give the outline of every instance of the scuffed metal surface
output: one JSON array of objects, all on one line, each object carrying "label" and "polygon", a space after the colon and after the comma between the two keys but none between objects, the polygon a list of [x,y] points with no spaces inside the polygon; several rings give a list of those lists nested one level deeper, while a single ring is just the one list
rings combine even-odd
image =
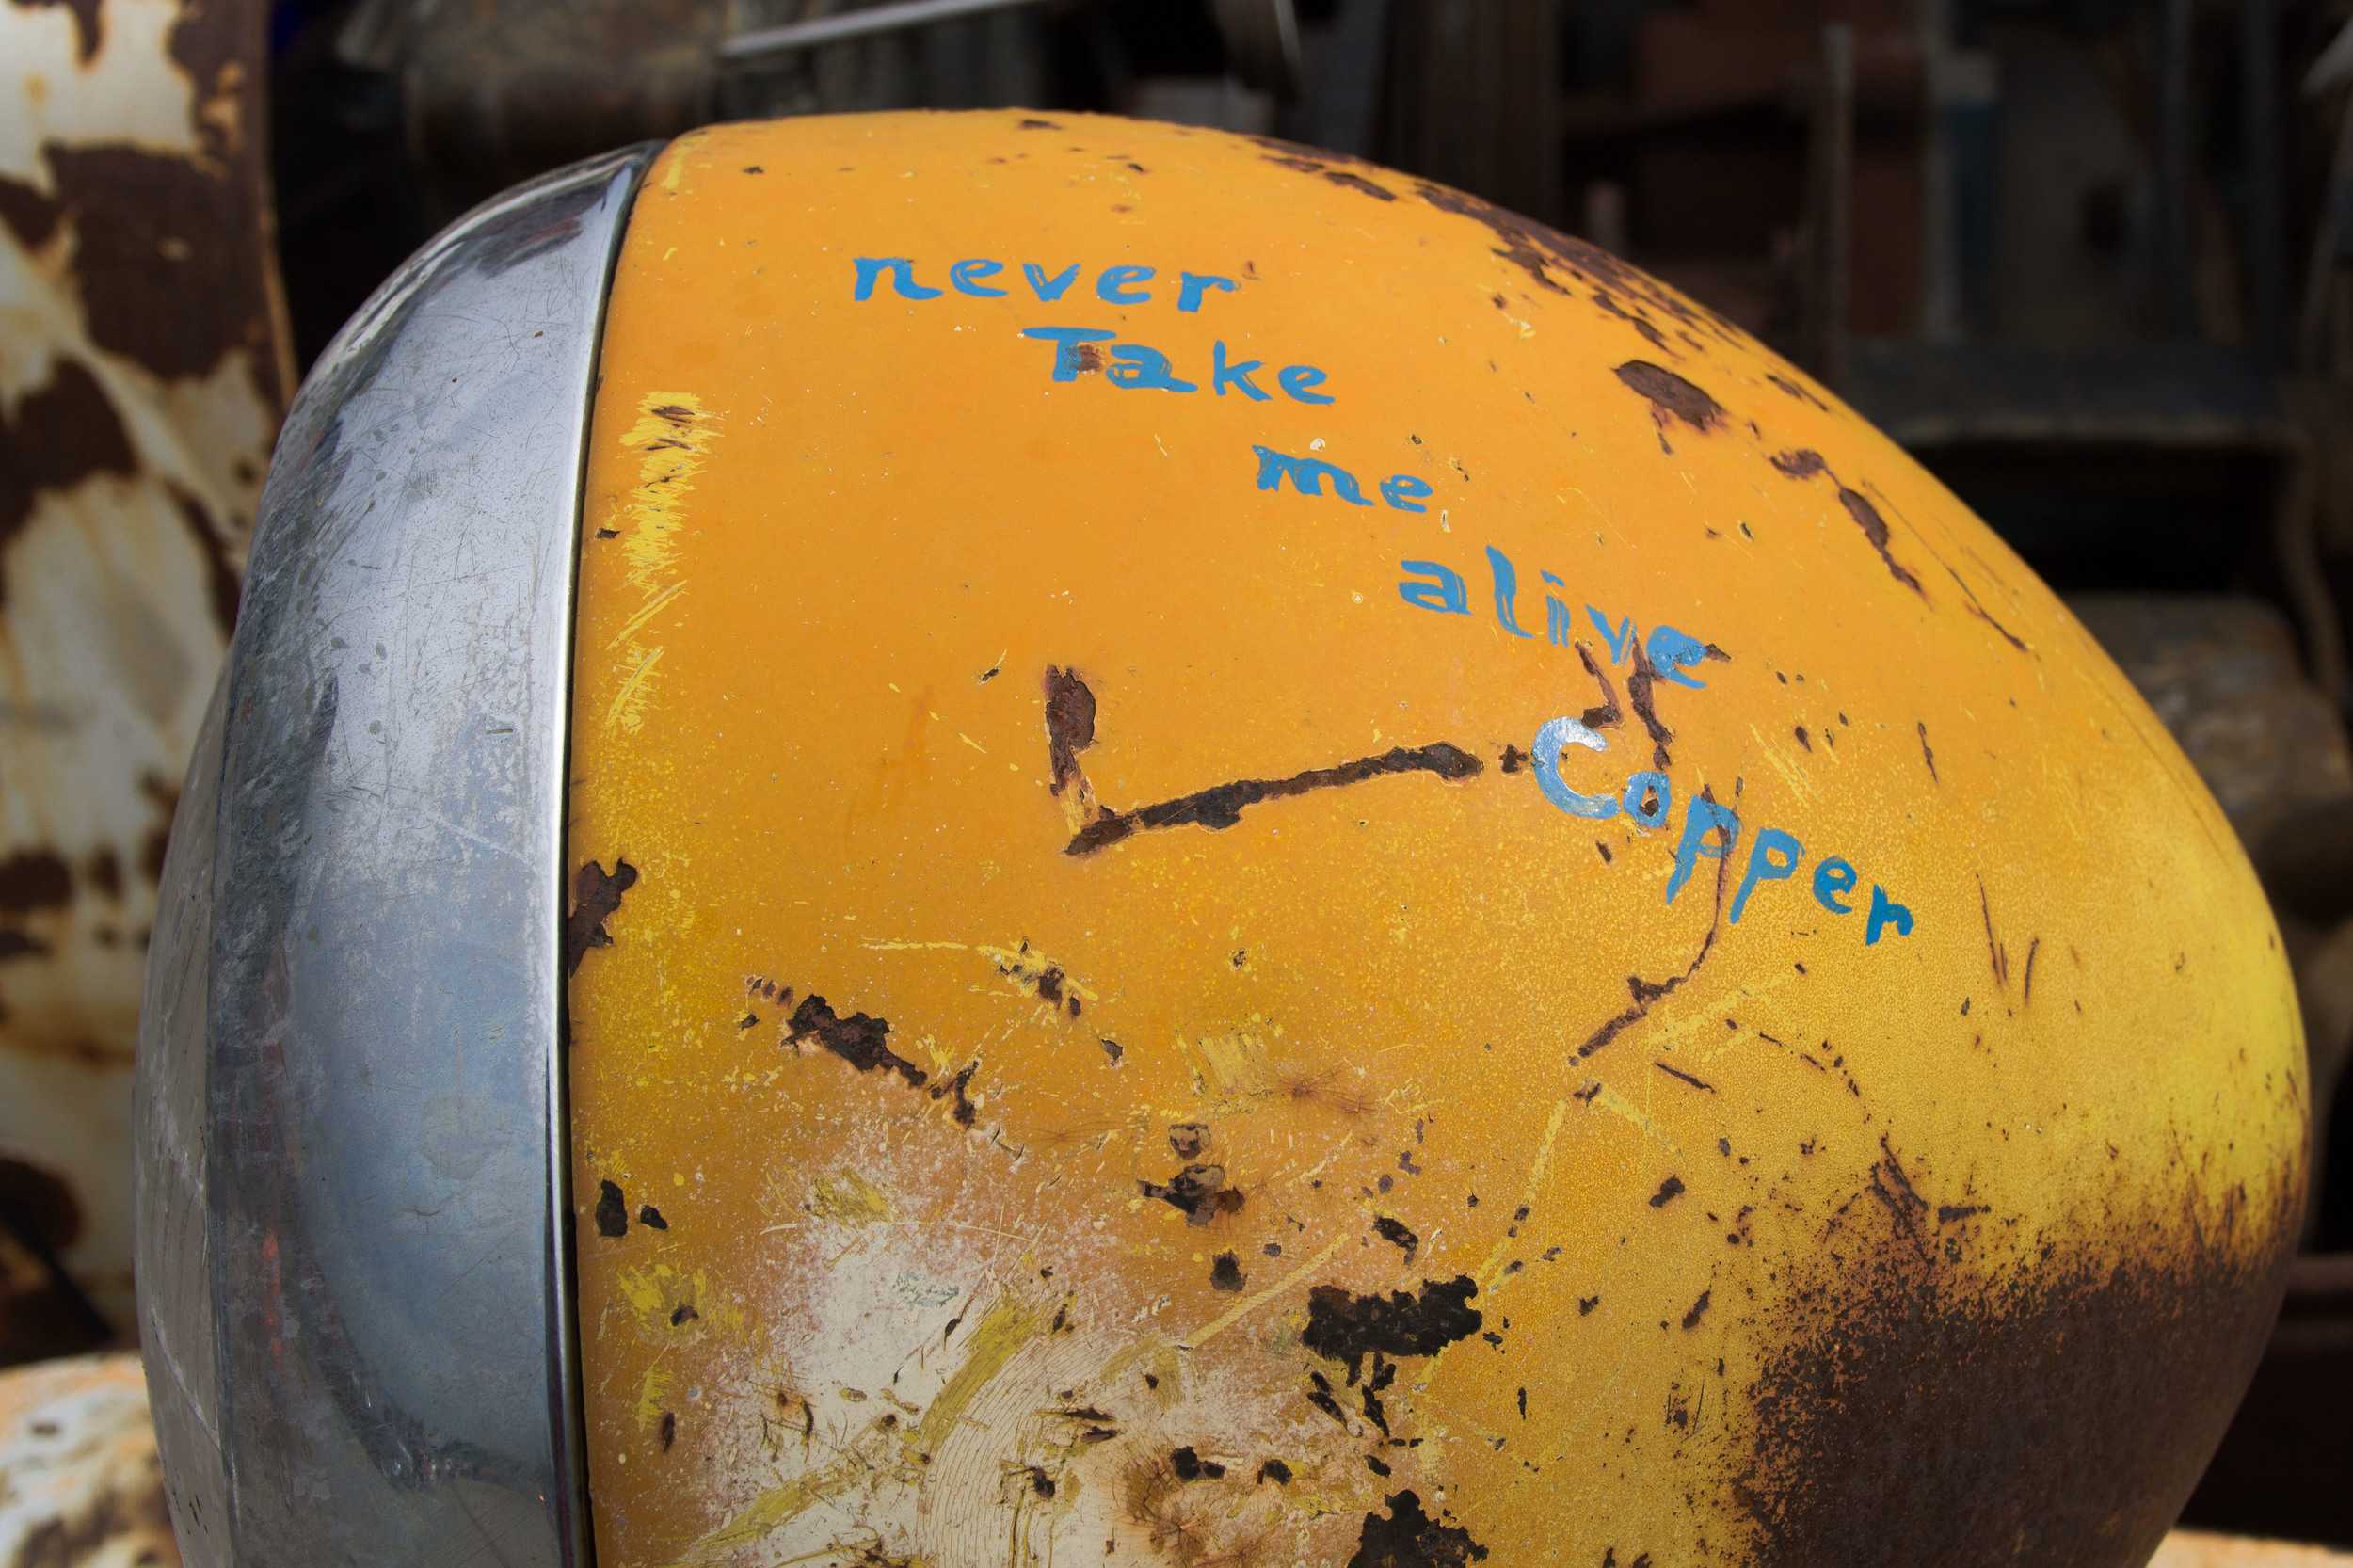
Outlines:
[{"label": "scuffed metal surface", "polygon": [[[264,52],[259,6],[172,0],[85,0],[73,5],[0,7],[0,56],[12,67],[0,108],[0,1155],[52,1175],[70,1190],[80,1220],[62,1255],[79,1288],[118,1330],[129,1327],[131,1224],[126,1118],[140,978],[173,802],[235,612],[239,576],[268,451],[291,380],[270,245],[261,106]],[[0,1311],[0,1361],[56,1345],[21,1323]]]}]

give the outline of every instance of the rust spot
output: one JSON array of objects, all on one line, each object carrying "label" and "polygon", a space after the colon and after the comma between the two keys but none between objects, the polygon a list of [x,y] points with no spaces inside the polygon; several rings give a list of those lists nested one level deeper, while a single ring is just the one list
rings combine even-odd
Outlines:
[{"label": "rust spot", "polygon": [[656,1207],[647,1204],[640,1207],[637,1218],[639,1224],[652,1229],[666,1231],[668,1227],[666,1221]]},{"label": "rust spot", "polygon": [[1225,1292],[1238,1292],[1244,1288],[1246,1277],[1240,1267],[1238,1256],[1231,1251],[1218,1254],[1211,1264],[1210,1283],[1213,1289]]},{"label": "rust spot", "polygon": [[1260,1482],[1271,1480],[1277,1484],[1288,1485],[1294,1477],[1289,1466],[1283,1460],[1271,1458],[1264,1462],[1258,1469],[1257,1478]]},{"label": "rust spot", "polygon": [[1648,1201],[1652,1208],[1661,1208],[1687,1191],[1685,1185],[1677,1176],[1670,1175],[1662,1182],[1657,1190]]},{"label": "rust spot", "polygon": [[1828,411],[1828,405],[1802,384],[1790,377],[1769,372],[1767,376],[1768,381],[1789,397],[1811,405],[1817,409]]},{"label": "rust spot", "polygon": [[1321,1373],[1311,1370],[1309,1374],[1312,1386],[1307,1398],[1310,1404],[1345,1429],[1349,1426],[1348,1417],[1333,1395],[1330,1383]]},{"label": "rust spot", "polygon": [[1836,488],[1838,500],[1895,580],[1927,600],[1926,591],[1915,575],[1892,555],[1890,529],[1875,504],[1863,492],[1840,482],[1818,452],[1806,448],[1776,454],[1770,460],[1775,469],[1788,478],[1801,482],[1825,474]]},{"label": "rust spot", "polygon": [[1444,186],[1424,183],[1417,185],[1417,194],[1431,206],[1486,224],[1503,243],[1493,253],[1524,270],[1539,286],[1557,294],[1569,294],[1565,286],[1550,275],[1549,266],[1555,263],[1545,241],[1559,241],[1564,237],[1484,200]]},{"label": "rust spot", "polygon": [[608,874],[595,859],[584,863],[574,878],[574,906],[566,919],[563,945],[567,975],[576,974],[587,950],[612,946],[612,939],[603,923],[619,909],[624,894],[637,882],[638,871],[626,860],[616,859],[614,871]]},{"label": "rust spot", "polygon": [[788,1025],[787,1042],[794,1044],[810,1039],[862,1072],[877,1070],[900,1075],[910,1088],[922,1088],[929,1075],[910,1062],[893,1052],[887,1044],[889,1029],[888,1020],[857,1012],[845,1018],[839,1016],[823,997],[812,993],[800,1001]]},{"label": "rust spot", "polygon": [[668,1452],[674,1447],[677,1436],[678,1422],[675,1412],[665,1411],[662,1415],[659,1426],[659,1441],[662,1451]]},{"label": "rust spot", "polygon": [[1925,598],[1925,592],[1916,577],[1894,558],[1890,547],[1890,531],[1885,521],[1870,500],[1855,489],[1842,485],[1837,491],[1839,500],[1896,580]]},{"label": "rust spot", "polygon": [[1477,1292],[1476,1283],[1465,1274],[1447,1281],[1425,1280],[1417,1295],[1400,1291],[1360,1296],[1336,1286],[1315,1286],[1309,1290],[1309,1322],[1300,1338],[1304,1347],[1324,1359],[1348,1364],[1350,1384],[1357,1382],[1367,1356],[1429,1356],[1481,1331],[1482,1315],[1468,1304]]},{"label": "rust spot", "polygon": [[1171,1150],[1178,1159],[1190,1161],[1198,1160],[1210,1144],[1211,1137],[1210,1130],[1207,1124],[1195,1122],[1172,1124],[1168,1134]]},{"label": "rust spot", "polygon": [[1406,1263],[1411,1264],[1416,1258],[1420,1240],[1417,1233],[1393,1217],[1378,1216],[1371,1223],[1376,1233],[1403,1251]]},{"label": "rust spot", "polygon": [[1203,1459],[1193,1446],[1187,1444],[1171,1451],[1170,1469],[1179,1481],[1189,1482],[1204,1480],[1222,1480],[1226,1472],[1223,1464],[1215,1461]]},{"label": "rust spot", "polygon": [[1625,362],[1615,369],[1617,379],[1650,402],[1654,420],[1659,427],[1662,449],[1671,450],[1664,436],[1670,424],[1678,422],[1703,434],[1721,428],[1725,417],[1723,408],[1706,392],[1680,375],[1651,362],[1638,360]]},{"label": "rust spot", "polygon": [[959,1127],[971,1128],[976,1120],[976,1107],[968,1096],[968,1087],[980,1063],[976,1058],[963,1066],[952,1078],[935,1084],[929,1090],[929,1097],[935,1101],[952,1096],[952,1117]]},{"label": "rust spot", "polygon": [[1948,566],[1947,569],[1963,589],[1970,601],[1967,607],[1972,615],[1983,621],[2019,651],[2032,654],[2033,650],[2028,644],[2010,631],[1984,609],[1972,589]]},{"label": "rust spot", "polygon": [[1703,1092],[1715,1093],[1714,1086],[1689,1073],[1681,1070],[1662,1061],[1655,1061],[1654,1065],[1660,1071]]},{"label": "rust spot", "polygon": [[610,1179],[600,1182],[600,1197],[594,1210],[594,1220],[599,1233],[606,1238],[618,1239],[626,1234],[629,1223],[627,1205],[622,1189]]},{"label": "rust spot", "polygon": [[1387,775],[1426,772],[1451,781],[1477,776],[1483,768],[1479,759],[1447,743],[1435,743],[1417,748],[1394,747],[1382,754],[1326,768],[1311,769],[1276,780],[1239,780],[1128,811],[1109,810],[1075,834],[1064,853],[1082,856],[1126,839],[1138,831],[1191,824],[1219,830],[1236,825],[1244,808],[1268,800],[1285,798]]},{"label": "rust spot", "polygon": [[1475,1542],[1467,1530],[1430,1518],[1416,1493],[1408,1490],[1391,1494],[1386,1499],[1387,1516],[1369,1513],[1364,1521],[1357,1548],[1347,1568],[1465,1568],[1488,1557],[1488,1548]]},{"label": "rust spot", "polygon": [[1584,711],[1580,720],[1587,728],[1597,730],[1616,727],[1623,718],[1616,692],[1609,677],[1589,648],[1581,639],[1575,644],[1581,664],[1596,683],[1602,696],[1602,702]]},{"label": "rust spot", "polygon": [[1325,180],[1343,188],[1350,189],[1384,201],[1392,201],[1396,200],[1394,193],[1368,179],[1346,170],[1326,168],[1322,173]]},{"label": "rust spot", "polygon": [[1084,784],[1077,755],[1094,744],[1096,708],[1094,694],[1074,670],[1048,665],[1044,676],[1045,717],[1049,744],[1050,792],[1058,797],[1072,784]]},{"label": "rust spot", "polygon": [[1671,354],[1674,352],[1662,331],[1645,315],[1637,311],[1630,312],[1621,306],[1613,296],[1606,292],[1595,292],[1593,301],[1598,309],[1634,328],[1653,347]]},{"label": "rust spot", "polygon": [[1681,1327],[1687,1331],[1694,1330],[1699,1326],[1711,1302],[1712,1290],[1703,1290],[1692,1305],[1681,1319]]},{"label": "rust spot", "polygon": [[1062,128],[1059,122],[1037,117],[1024,117],[1016,121],[1016,130],[1058,130]]},{"label": "rust spot", "polygon": [[1206,1224],[1221,1214],[1237,1212],[1244,1206],[1244,1195],[1240,1190],[1227,1186],[1225,1169],[1217,1164],[1195,1163],[1185,1166],[1165,1184],[1141,1180],[1138,1187],[1144,1197],[1160,1199],[1186,1213],[1190,1224]]},{"label": "rust spot", "polygon": [[1931,776],[1932,782],[1941,786],[1941,779],[1937,771],[1932,749],[1929,744],[1924,721],[1915,721],[1916,731],[1925,764]]},{"label": "rust spot", "polygon": [[1627,679],[1627,697],[1654,746],[1654,763],[1661,771],[1672,766],[1668,745],[1673,739],[1673,733],[1658,717],[1654,703],[1655,673],[1642,644],[1638,640],[1631,640],[1632,669]]}]

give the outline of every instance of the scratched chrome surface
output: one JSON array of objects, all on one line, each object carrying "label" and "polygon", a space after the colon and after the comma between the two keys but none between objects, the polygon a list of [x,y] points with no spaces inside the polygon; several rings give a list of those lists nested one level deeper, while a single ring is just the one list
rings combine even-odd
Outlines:
[{"label": "scratched chrome surface", "polygon": [[241,617],[174,827],[140,1032],[137,1194],[142,1338],[174,1521],[193,1568],[449,1568],[477,1560],[547,1568],[588,1560],[579,1487],[558,1040],[562,782],[579,473],[598,333],[615,248],[648,150],[582,164],[477,209],[397,273],[328,348],[294,406],[266,487]]}]

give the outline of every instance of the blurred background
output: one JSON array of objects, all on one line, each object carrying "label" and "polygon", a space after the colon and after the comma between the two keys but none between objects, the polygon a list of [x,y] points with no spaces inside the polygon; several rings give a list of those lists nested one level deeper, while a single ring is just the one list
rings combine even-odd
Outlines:
[{"label": "blurred background", "polygon": [[[722,118],[999,104],[1100,110],[1267,134],[1351,152],[1459,186],[1600,243],[1701,298],[1808,368],[1934,470],[2062,592],[2139,685],[2222,801],[2269,888],[2296,966],[2313,1056],[2319,1186],[2283,1317],[2255,1388],[2188,1514],[2202,1527],[2353,1545],[2353,1098],[2334,1094],[2353,1043],[2353,772],[2343,608],[2353,571],[2353,0],[14,0],[0,8],[0,1368],[122,1344],[132,1321],[127,1119],[143,955],[175,791],[228,634],[270,440],[302,369],[384,277],[442,224],[503,186],[584,155]],[[136,1377],[116,1373],[85,1416],[136,1422]],[[60,1540],[41,1564],[96,1561],[102,1542]],[[132,1536],[162,1527],[135,1508],[113,1521]]]}]

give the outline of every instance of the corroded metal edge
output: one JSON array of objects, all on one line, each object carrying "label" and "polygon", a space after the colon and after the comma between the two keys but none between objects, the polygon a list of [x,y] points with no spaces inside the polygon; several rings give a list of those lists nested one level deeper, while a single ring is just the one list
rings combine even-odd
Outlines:
[{"label": "corroded metal edge", "polygon": [[588,1561],[571,1323],[560,1039],[561,854],[578,491],[605,293],[631,200],[653,152],[644,147],[576,166],[480,207],[428,245],[338,334],[305,384],[277,447],[238,627],[176,821],[143,1012],[136,1117],[142,1337],[176,1528],[190,1564],[446,1564],[480,1557],[546,1568]]}]

